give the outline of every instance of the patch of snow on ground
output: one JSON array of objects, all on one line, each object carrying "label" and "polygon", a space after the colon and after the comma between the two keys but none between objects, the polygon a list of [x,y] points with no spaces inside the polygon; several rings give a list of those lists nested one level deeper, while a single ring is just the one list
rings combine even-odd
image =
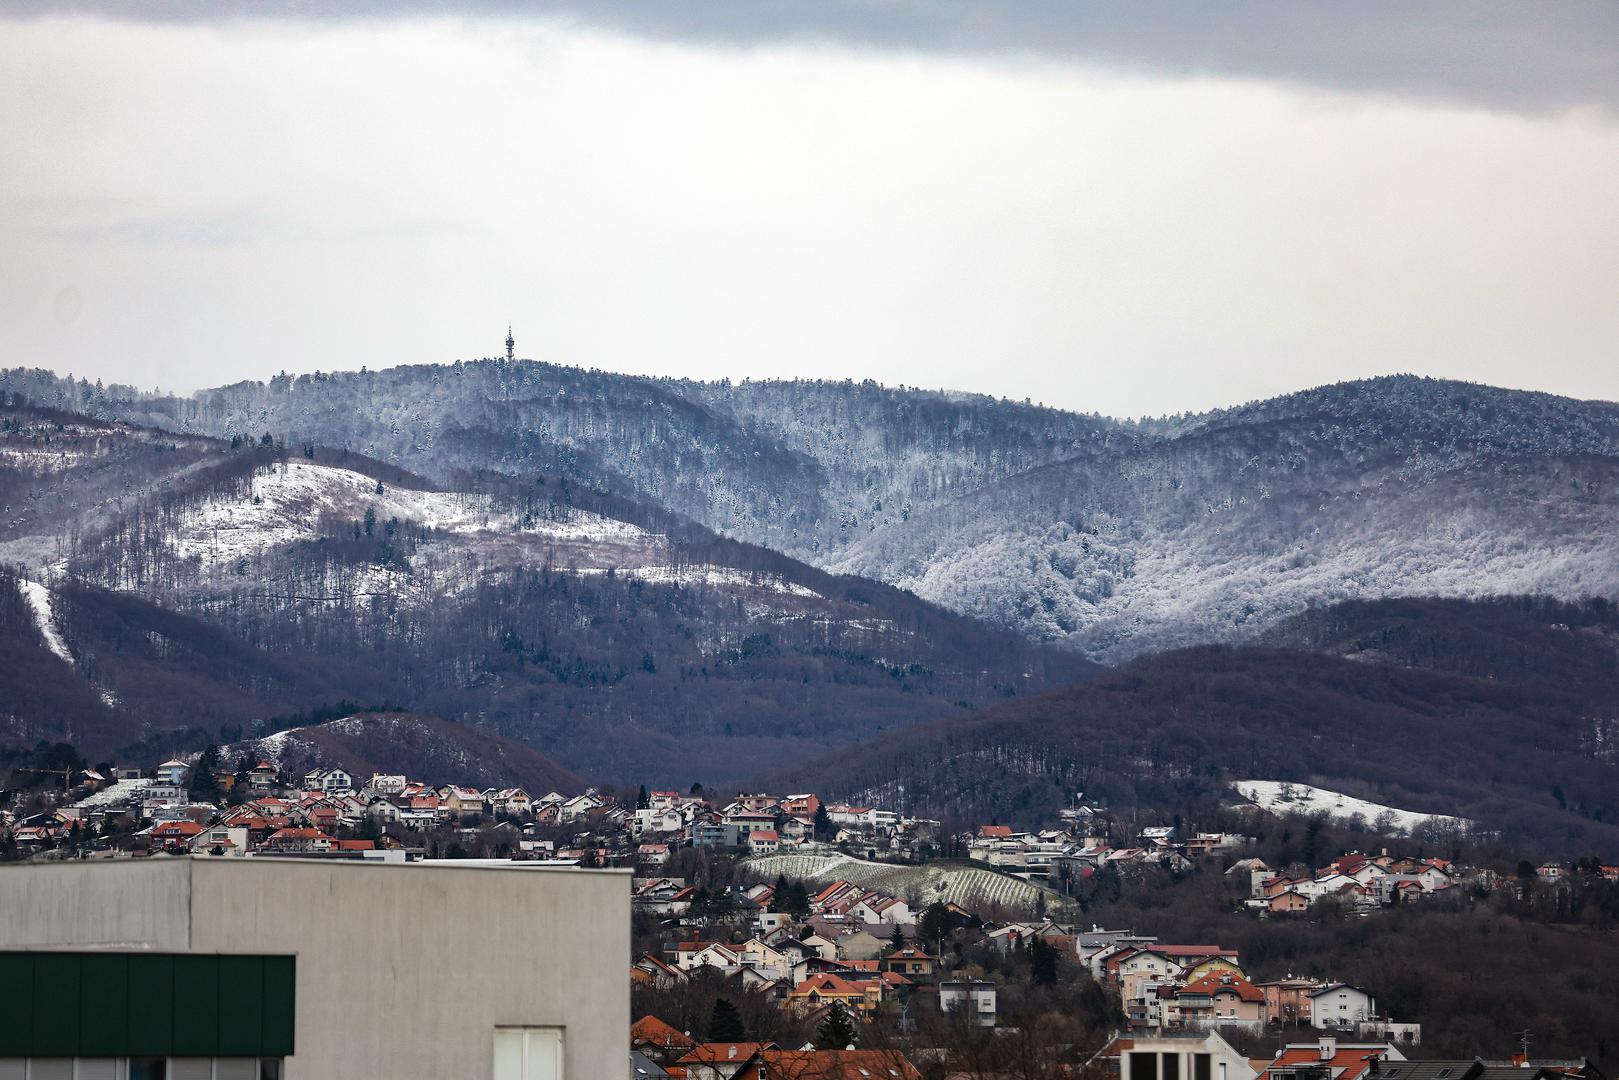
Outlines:
[{"label": "patch of snow on ground", "polygon": [[[736,588],[752,587],[806,599],[822,599],[821,594],[773,574],[755,574],[740,569],[720,567],[654,565],[641,567],[621,567],[615,569],[615,575],[636,579],[650,584],[690,586],[703,585]],[[600,574],[606,572],[599,568],[581,569],[580,574]]]},{"label": "patch of snow on ground", "polygon": [[12,467],[41,472],[64,471],[78,464],[86,455],[77,449],[45,446],[0,447],[0,467]]},{"label": "patch of snow on ground", "polygon": [[295,737],[298,729],[294,728],[277,732],[256,741],[256,754],[261,759],[279,767],[281,755],[284,751],[287,743]]},{"label": "patch of snow on ground", "polygon": [[1467,827],[1472,823],[1464,818],[1422,813],[1391,807],[1305,784],[1276,781],[1245,780],[1234,782],[1232,786],[1246,800],[1274,813],[1308,815],[1323,813],[1335,821],[1347,821],[1358,814],[1369,828],[1385,813],[1391,815],[1395,828],[1408,834],[1421,825],[1429,822],[1454,827]]},{"label": "patch of snow on ground", "polygon": [[51,591],[46,586],[23,578],[19,583],[33,613],[36,623],[47,646],[54,655],[71,664],[75,661],[55,625]]}]

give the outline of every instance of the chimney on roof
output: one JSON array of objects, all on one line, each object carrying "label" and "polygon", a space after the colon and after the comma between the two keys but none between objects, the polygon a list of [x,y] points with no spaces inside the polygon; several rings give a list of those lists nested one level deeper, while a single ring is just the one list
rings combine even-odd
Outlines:
[{"label": "chimney on roof", "polygon": [[1331,1061],[1336,1055],[1336,1040],[1334,1036],[1328,1035],[1322,1035],[1319,1041],[1319,1056],[1321,1061]]},{"label": "chimney on roof", "polygon": [[731,1044],[728,1048],[727,1058],[734,1059],[737,1053],[737,1047],[735,1044]]}]

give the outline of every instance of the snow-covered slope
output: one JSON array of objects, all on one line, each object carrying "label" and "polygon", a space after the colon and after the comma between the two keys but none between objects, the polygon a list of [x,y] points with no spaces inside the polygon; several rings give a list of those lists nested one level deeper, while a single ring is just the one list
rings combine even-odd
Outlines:
[{"label": "snow-covered slope", "polygon": [[51,592],[45,585],[26,579],[19,579],[19,586],[32,611],[43,640],[53,654],[70,664],[74,662],[73,657],[55,624]]},{"label": "snow-covered slope", "polygon": [[836,561],[836,569],[901,585],[932,601],[1045,640],[1069,642],[1098,660],[1118,661],[1151,651],[1203,642],[1245,640],[1310,607],[1349,599],[1400,596],[1482,597],[1534,593],[1568,600],[1619,595],[1619,406],[1425,380],[1391,379],[1332,387],[1211,417],[1175,438],[1083,456],[1017,476],[867,536]]},{"label": "snow-covered slope", "polygon": [[566,520],[520,521],[513,511],[497,509],[488,496],[420,490],[384,485],[358,471],[294,461],[255,474],[250,492],[240,499],[213,499],[186,516],[172,541],[177,554],[209,563],[226,562],[321,535],[319,526],[325,518],[361,523],[368,511],[374,515],[374,528],[393,520],[465,538],[516,537],[520,542],[561,544],[599,550],[651,546],[656,539],[634,526],[582,511],[572,512]]},{"label": "snow-covered slope", "polygon": [[[652,584],[705,585],[785,600],[818,599],[816,592],[773,575],[720,566],[682,565],[668,538],[630,523],[583,510],[551,504],[525,505],[487,495],[422,489],[384,483],[352,469],[295,460],[259,468],[240,488],[225,488],[170,506],[157,539],[172,563],[167,572],[126,559],[128,548],[148,546],[120,536],[95,560],[81,559],[78,567],[97,564],[106,583],[120,587],[148,588],[153,575],[173,579],[182,590],[238,589],[244,580],[274,580],[283,595],[371,604],[382,599],[420,604],[467,588],[485,574],[517,568],[550,568],[553,572],[586,575],[611,574]],[[365,559],[338,549],[350,542],[375,547]]]},{"label": "snow-covered slope", "polygon": [[1468,828],[1471,823],[1464,818],[1405,810],[1380,804],[1311,785],[1278,781],[1245,780],[1234,782],[1232,786],[1243,799],[1276,814],[1306,816],[1324,814],[1333,821],[1346,823],[1358,817],[1367,827],[1386,832],[1411,833],[1421,826],[1431,824],[1454,828]]}]

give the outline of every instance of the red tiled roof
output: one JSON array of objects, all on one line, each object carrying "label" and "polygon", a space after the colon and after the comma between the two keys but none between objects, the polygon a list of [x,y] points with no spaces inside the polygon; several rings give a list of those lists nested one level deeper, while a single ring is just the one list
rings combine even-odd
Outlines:
[{"label": "red tiled roof", "polygon": [[632,1045],[649,1044],[664,1048],[680,1047],[688,1049],[697,1045],[693,1039],[654,1015],[649,1014],[634,1023],[631,1028]]},{"label": "red tiled roof", "polygon": [[743,1061],[765,1049],[775,1049],[776,1043],[702,1043],[693,1048],[691,1052],[678,1059],[680,1063],[693,1064],[732,1062]]},{"label": "red tiled roof", "polygon": [[919,1080],[920,1074],[911,1062],[897,1051],[867,1050],[804,1050],[790,1051],[770,1050],[760,1054],[766,1066],[766,1080],[885,1080]]},{"label": "red tiled roof", "polygon": [[1213,995],[1222,992],[1235,992],[1241,1001],[1254,1003],[1264,1003],[1264,994],[1244,978],[1231,973],[1211,972],[1188,984],[1178,991],[1178,995],[1201,994]]},{"label": "red tiled roof", "polygon": [[824,973],[812,976],[797,985],[794,990],[795,994],[807,995],[812,992],[842,996],[861,996],[864,992],[859,986],[832,973]]},{"label": "red tiled roof", "polygon": [[1009,838],[1011,835],[1011,827],[1002,825],[981,825],[978,830],[980,836],[984,837],[1003,838]]},{"label": "red tiled roof", "polygon": [[183,838],[194,836],[203,831],[203,826],[193,821],[183,820],[163,823],[154,827],[152,831],[152,836],[165,838],[177,836]]},{"label": "red tiled roof", "polygon": [[[1336,1074],[1335,1080],[1357,1080],[1365,1071],[1369,1061],[1385,1052],[1385,1048],[1362,1046],[1340,1046],[1330,1061],[1331,1069],[1343,1071]],[[1271,1070],[1300,1065],[1330,1064],[1322,1061],[1318,1044],[1288,1046],[1267,1068]]]},{"label": "red tiled roof", "polygon": [[1151,950],[1158,951],[1173,956],[1237,956],[1237,950],[1227,949],[1217,945],[1166,945],[1154,944],[1146,947]]}]

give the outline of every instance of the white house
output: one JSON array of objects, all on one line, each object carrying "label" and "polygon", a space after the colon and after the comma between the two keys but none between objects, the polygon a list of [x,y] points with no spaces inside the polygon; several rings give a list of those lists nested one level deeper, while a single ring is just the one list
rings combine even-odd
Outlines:
[{"label": "white house", "polygon": [[383,796],[397,796],[403,794],[408,784],[408,778],[402,775],[390,774],[373,774],[365,786],[365,790]]},{"label": "white house", "polygon": [[305,774],[303,782],[305,790],[334,794],[347,794],[354,790],[352,775],[339,768],[328,769],[315,769]]},{"label": "white house", "polygon": [[683,815],[676,809],[641,808],[635,811],[634,827],[637,834],[655,833],[666,834],[679,832],[685,825]]},{"label": "white house", "polygon": [[1312,1025],[1317,1028],[1353,1028],[1376,1017],[1376,1003],[1372,995],[1361,989],[1343,983],[1333,983],[1310,993]]},{"label": "white house", "polygon": [[192,838],[189,847],[192,854],[205,855],[218,855],[239,857],[246,855],[249,844],[247,827],[215,826],[204,830]]},{"label": "white house", "polygon": [[559,809],[560,819],[564,821],[573,821],[581,818],[604,805],[603,801],[594,795],[588,793],[570,798],[562,803]]},{"label": "white house", "polygon": [[187,788],[192,767],[177,759],[171,759],[159,765],[154,771],[154,779],[158,784],[177,788]]},{"label": "white house", "polygon": [[940,983],[938,989],[938,998],[941,1011],[950,1012],[960,1009],[965,1010],[967,1016],[981,1026],[992,1027],[996,1024],[997,1008],[997,996],[995,983],[976,980],[948,980]]}]

